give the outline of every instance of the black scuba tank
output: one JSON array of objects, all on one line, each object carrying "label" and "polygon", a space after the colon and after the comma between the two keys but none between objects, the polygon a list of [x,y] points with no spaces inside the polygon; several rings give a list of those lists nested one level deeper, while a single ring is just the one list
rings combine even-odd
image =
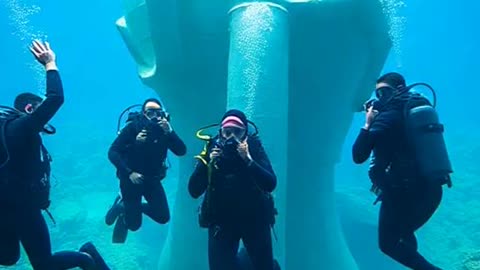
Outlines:
[{"label": "black scuba tank", "polygon": [[444,126],[439,122],[439,118],[435,108],[429,105],[422,105],[407,109],[406,116],[406,133],[418,171],[420,175],[429,181],[439,181],[439,184],[451,184],[449,174],[453,173],[453,171],[443,134],[444,132]]}]

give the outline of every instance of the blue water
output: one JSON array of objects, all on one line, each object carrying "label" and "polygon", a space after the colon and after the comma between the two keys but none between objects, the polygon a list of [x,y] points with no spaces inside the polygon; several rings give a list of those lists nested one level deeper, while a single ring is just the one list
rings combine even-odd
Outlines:
[{"label": "blue water", "polygon": [[[67,1],[1,0],[0,5],[0,94],[0,104],[12,104],[15,95],[23,91],[43,92],[43,74],[28,51],[27,46],[32,37],[47,38],[55,52],[64,83],[66,98],[65,104],[52,122],[59,130],[57,137],[45,140],[60,161],[54,165],[58,180],[55,190],[57,212],[72,215],[75,222],[52,227],[53,248],[76,248],[83,238],[75,235],[79,222],[87,222],[91,226],[98,226],[94,233],[82,232],[101,244],[107,255],[116,260],[126,253],[145,263],[141,269],[155,269],[160,251],[148,240],[157,237],[160,241],[165,238],[167,227],[158,230],[150,221],[145,221],[145,229],[132,236],[137,246],[113,247],[109,245],[111,229],[102,227],[101,217],[118,189],[113,169],[106,158],[106,152],[115,135],[118,114],[127,106],[156,94],[138,80],[136,66],[113,23],[123,14],[121,1]],[[469,256],[480,253],[480,210],[479,188],[480,136],[479,106],[480,42],[479,18],[480,2],[473,0],[452,1],[440,0],[408,0],[405,7],[400,8],[397,15],[404,18],[401,31],[394,34],[399,38],[384,67],[384,71],[399,71],[406,76],[408,83],[421,81],[430,83],[437,92],[439,112],[447,130],[446,135],[456,173],[454,180],[456,188],[446,193],[442,207],[426,228],[420,232],[421,246],[428,256],[442,262],[446,269],[471,270],[480,268],[464,268]],[[366,168],[352,165],[350,155],[351,145],[364,119],[364,114],[357,114],[346,138],[336,184],[339,189],[352,188],[365,191],[362,199],[369,202],[372,198],[365,190],[370,186],[365,176]],[[114,261],[116,269],[136,269],[125,264]],[[96,201],[88,200],[87,194],[92,194]],[[33,14],[26,16],[25,10],[34,10]],[[30,269],[20,265],[11,269]]]}]

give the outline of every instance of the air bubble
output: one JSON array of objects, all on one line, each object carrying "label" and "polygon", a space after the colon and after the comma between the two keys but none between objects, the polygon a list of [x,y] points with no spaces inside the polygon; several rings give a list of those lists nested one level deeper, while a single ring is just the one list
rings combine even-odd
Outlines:
[{"label": "air bubble", "polygon": [[[41,31],[36,30],[31,20],[33,16],[41,12],[40,6],[33,4],[23,3],[27,1],[13,0],[2,0],[8,12],[8,16],[10,23],[14,30],[12,34],[15,37],[22,43],[22,52],[30,54],[27,56],[31,59],[29,48],[31,41],[35,39],[46,40],[46,35]],[[25,65],[32,71],[35,81],[35,86],[38,90],[38,94],[43,94],[43,90],[39,90],[45,88],[45,72],[42,66],[36,62],[28,61]]]},{"label": "air bubble", "polygon": [[398,0],[380,0],[383,7],[383,10],[386,15],[388,19],[389,27],[389,34],[392,41],[392,50],[394,54],[397,68],[401,68],[402,65],[401,58],[402,60],[401,42],[403,38],[406,22],[406,17],[400,15],[400,10],[406,6],[405,2]]}]

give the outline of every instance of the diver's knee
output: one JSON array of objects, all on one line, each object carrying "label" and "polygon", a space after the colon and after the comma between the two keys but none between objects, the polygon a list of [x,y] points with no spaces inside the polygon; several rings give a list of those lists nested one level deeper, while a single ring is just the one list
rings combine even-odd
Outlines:
[{"label": "diver's knee", "polygon": [[7,244],[3,243],[0,247],[0,265],[3,266],[12,266],[16,264],[20,259],[20,249],[17,243],[12,242],[11,244]]},{"label": "diver's knee", "polygon": [[395,243],[391,241],[380,240],[379,243],[379,247],[382,252],[387,255],[388,255],[392,254],[395,247]]},{"label": "diver's knee", "polygon": [[154,208],[156,209],[150,212],[152,213],[147,214],[152,220],[160,224],[167,224],[170,220],[170,213],[168,209],[156,208]]},{"label": "diver's knee", "polygon": [[158,218],[158,223],[163,224],[167,224],[170,220],[170,214],[168,213],[165,214],[160,216],[159,220]]},{"label": "diver's knee", "polygon": [[141,226],[141,222],[135,222],[128,224],[127,227],[130,231],[137,231],[139,230]]},{"label": "diver's knee", "polygon": [[83,252],[81,252],[79,253],[83,255],[79,258],[80,264],[80,268],[86,270],[95,270],[97,266],[95,263],[94,258],[89,253]]},{"label": "diver's knee", "polygon": [[136,216],[132,218],[133,217],[128,218],[127,216],[125,219],[126,227],[131,231],[138,231],[142,224],[142,216],[140,215],[141,216]]}]

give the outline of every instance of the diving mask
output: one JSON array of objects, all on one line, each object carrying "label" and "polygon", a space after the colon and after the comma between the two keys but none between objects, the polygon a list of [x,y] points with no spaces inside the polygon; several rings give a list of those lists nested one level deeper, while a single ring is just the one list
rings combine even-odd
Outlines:
[{"label": "diving mask", "polygon": [[240,138],[244,137],[245,133],[245,129],[244,128],[232,127],[225,127],[221,129],[221,135],[227,140],[234,139],[232,140],[240,141],[239,137]]},{"label": "diving mask", "polygon": [[168,115],[167,114],[164,110],[160,109],[146,109],[144,112],[145,117],[150,120],[168,119]]},{"label": "diving mask", "polygon": [[234,127],[227,127],[221,129],[221,147],[227,156],[237,153],[237,148],[239,144],[245,137],[245,129]]},{"label": "diving mask", "polygon": [[388,100],[393,97],[395,93],[398,89],[388,86],[384,86],[375,90],[375,93],[378,100],[383,101]]}]

